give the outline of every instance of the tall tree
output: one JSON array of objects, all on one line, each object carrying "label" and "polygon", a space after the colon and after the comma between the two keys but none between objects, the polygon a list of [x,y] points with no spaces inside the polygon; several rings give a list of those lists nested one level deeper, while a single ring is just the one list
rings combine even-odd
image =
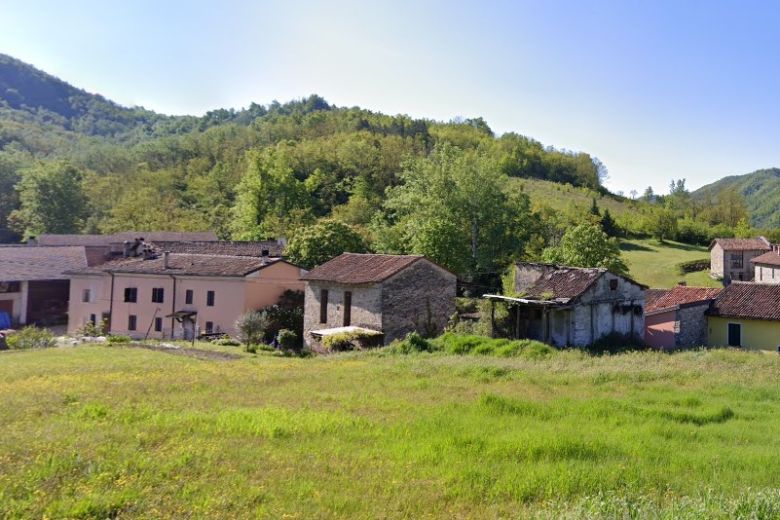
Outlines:
[{"label": "tall tree", "polygon": [[83,172],[66,162],[42,163],[23,171],[21,181],[15,186],[19,194],[20,208],[12,212],[8,219],[12,228],[27,238],[43,233],[79,233],[89,213],[88,202],[82,187]]},{"label": "tall tree", "polygon": [[308,269],[315,267],[345,252],[363,253],[367,251],[367,246],[364,240],[351,226],[332,219],[325,219],[313,225],[304,227],[297,232],[290,241],[285,251],[286,255],[290,261]]},{"label": "tall tree", "polygon": [[622,274],[627,273],[628,269],[621,257],[621,253],[616,240],[607,236],[598,226],[586,222],[573,227],[565,233],[558,246],[546,249],[542,254],[543,261],[577,267],[601,267],[606,268],[615,273]]}]

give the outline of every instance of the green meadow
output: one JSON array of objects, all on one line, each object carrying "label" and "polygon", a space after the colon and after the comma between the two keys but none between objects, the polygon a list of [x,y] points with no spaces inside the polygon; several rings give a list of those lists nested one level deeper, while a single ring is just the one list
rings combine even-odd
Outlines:
[{"label": "green meadow", "polygon": [[598,357],[575,351],[549,353],[531,346],[491,355],[432,353],[405,355],[383,351],[300,359],[265,354],[228,360],[202,359],[137,348],[94,346],[0,353],[0,425],[0,518],[476,518],[495,517],[580,518],[777,518],[780,514],[780,385],[780,358],[770,355],[724,350],[682,352],[674,355],[644,352]]},{"label": "green meadow", "polygon": [[620,246],[623,257],[628,265],[631,277],[653,288],[667,288],[672,287],[681,281],[685,281],[689,286],[710,287],[722,287],[722,283],[711,278],[708,270],[684,274],[680,273],[677,266],[683,262],[709,258],[709,251],[707,247],[668,241],[662,244],[654,239],[635,239],[631,240],[622,240]]}]

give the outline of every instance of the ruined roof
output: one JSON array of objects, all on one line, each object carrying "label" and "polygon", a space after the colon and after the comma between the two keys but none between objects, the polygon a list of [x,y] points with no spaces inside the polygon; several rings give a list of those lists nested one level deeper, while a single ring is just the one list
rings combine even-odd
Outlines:
[{"label": "ruined roof", "polygon": [[667,293],[670,289],[647,289],[644,291],[645,301],[645,309],[647,309],[655,304],[656,301]]},{"label": "ruined roof", "polygon": [[69,270],[87,268],[88,264],[84,246],[43,246],[37,247],[15,246],[0,246],[0,281],[25,281],[67,279],[64,273]]},{"label": "ruined roof", "polygon": [[659,294],[653,294],[648,302],[648,291],[645,292],[645,312],[650,313],[665,309],[675,308],[679,306],[699,302],[709,301],[716,298],[723,289],[717,288],[677,286],[667,290],[661,290]]},{"label": "ruined roof", "polygon": [[764,237],[762,236],[757,238],[717,238],[712,241],[710,245],[710,250],[716,244],[720,245],[725,251],[744,250],[771,250],[771,243]]},{"label": "ruined roof", "polygon": [[257,257],[195,254],[182,254],[170,253],[168,260],[168,265],[166,269],[164,254],[152,259],[146,259],[140,257],[117,259],[98,266],[72,271],[68,274],[89,274],[114,273],[137,274],[230,277],[242,277],[269,266],[282,260],[278,258],[270,258],[266,260]]},{"label": "ruined roof", "polygon": [[309,281],[326,281],[345,284],[356,284],[377,283],[385,280],[416,262],[425,257],[420,255],[393,255],[344,253],[313,269],[302,278]]},{"label": "ruined roof", "polygon": [[724,288],[716,299],[708,314],[715,316],[750,319],[780,321],[780,285],[745,282],[732,282],[728,287]]},{"label": "ruined roof", "polygon": [[107,235],[91,234],[42,234],[30,241],[30,245],[47,246],[108,246],[115,243],[120,243],[142,237],[148,242],[161,241],[216,241],[217,237],[213,231],[201,232],[142,231],[127,231]]},{"label": "ruined roof", "polygon": [[556,300],[562,303],[566,303],[578,297],[587,291],[607,270],[603,268],[578,268],[561,266],[556,269],[544,274],[531,286],[524,290],[524,295],[529,298],[547,300]]},{"label": "ruined roof", "polygon": [[268,251],[268,256],[275,257],[281,256],[284,248],[284,245],[275,240],[252,242],[230,241],[165,241],[155,240],[152,246],[161,251],[168,251],[172,253],[201,254],[260,257],[262,256],[263,251]]},{"label": "ruined roof", "polygon": [[752,263],[757,264],[769,265],[776,266],[780,267],[780,252],[776,251],[770,251],[752,259]]}]

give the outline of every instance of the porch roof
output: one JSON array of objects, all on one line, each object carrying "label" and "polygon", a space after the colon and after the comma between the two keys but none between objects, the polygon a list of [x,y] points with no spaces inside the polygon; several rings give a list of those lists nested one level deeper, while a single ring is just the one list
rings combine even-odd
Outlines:
[{"label": "porch roof", "polygon": [[350,333],[354,332],[375,335],[382,335],[382,332],[362,327],[354,326],[344,326],[342,327],[337,327],[325,329],[313,330],[309,333],[316,336],[323,337],[343,333]]},{"label": "porch roof", "polygon": [[522,305],[535,305],[549,307],[569,307],[568,302],[556,301],[555,299],[551,300],[543,300],[513,297],[491,294],[486,294],[482,297],[494,301],[502,301],[509,304]]}]

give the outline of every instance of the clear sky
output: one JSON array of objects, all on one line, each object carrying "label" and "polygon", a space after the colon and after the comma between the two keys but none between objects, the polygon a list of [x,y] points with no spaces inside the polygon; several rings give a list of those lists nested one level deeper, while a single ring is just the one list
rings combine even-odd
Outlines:
[{"label": "clear sky", "polygon": [[73,84],[127,105],[139,105],[170,114],[202,114],[209,109],[288,100],[318,93],[334,104],[443,120],[482,116],[497,133],[515,131],[559,148],[586,151],[600,158],[610,170],[609,188],[626,192],[651,185],[659,192],[666,192],[670,178],[686,178],[691,189],[725,176],[780,165],[780,3],[709,1],[512,1],[508,2],[410,1],[182,1],[178,0],[82,1],[0,0],[0,51],[24,60]]}]

